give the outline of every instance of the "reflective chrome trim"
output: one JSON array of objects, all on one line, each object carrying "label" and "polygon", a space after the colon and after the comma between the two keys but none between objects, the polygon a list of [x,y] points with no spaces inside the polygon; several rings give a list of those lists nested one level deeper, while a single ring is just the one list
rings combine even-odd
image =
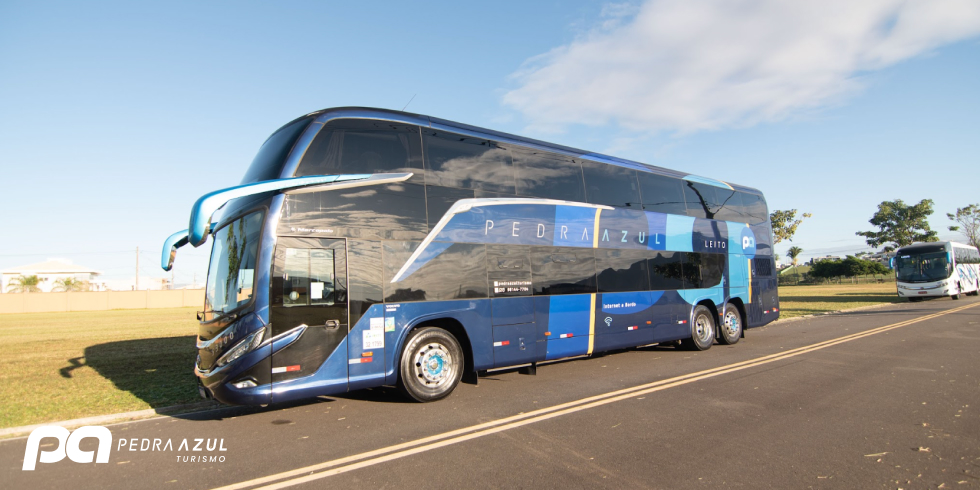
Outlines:
[{"label": "reflective chrome trim", "polygon": [[609,206],[576,202],[548,199],[518,198],[480,198],[478,199],[463,199],[456,202],[442,217],[429,233],[417,249],[410,257],[390,282],[394,283],[399,281],[403,275],[424,251],[425,249],[451,220],[457,214],[467,212],[474,208],[498,205],[516,204],[537,205],[557,205],[608,210],[615,209]]},{"label": "reflective chrome trim", "polygon": [[173,265],[177,249],[187,244],[188,242],[188,231],[186,229],[173,234],[166,239],[162,250],[161,265],[164,271],[170,271]]},{"label": "reflective chrome trim", "polygon": [[336,190],[373,185],[376,185],[401,182],[406,181],[415,174],[410,173],[393,173],[373,174],[369,177],[360,180],[337,183],[331,183],[311,186],[288,190],[283,193],[291,195]]},{"label": "reflective chrome trim", "polygon": [[301,325],[282,333],[270,339],[259,346],[258,348],[260,348],[267,343],[272,343],[272,354],[296,342],[309,327],[305,324],[301,324]]},{"label": "reflective chrome trim", "polygon": [[241,185],[215,191],[206,194],[197,200],[192,208],[189,226],[189,243],[195,247],[202,245],[206,241],[211,215],[229,201],[236,198],[268,192],[300,187],[330,183],[337,181],[355,180],[369,178],[371,174],[342,174],[340,175],[325,175],[273,180]]}]

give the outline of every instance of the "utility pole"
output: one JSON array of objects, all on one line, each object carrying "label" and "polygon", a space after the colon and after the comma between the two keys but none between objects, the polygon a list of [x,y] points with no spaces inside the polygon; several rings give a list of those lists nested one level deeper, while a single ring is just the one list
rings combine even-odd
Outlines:
[{"label": "utility pole", "polygon": [[135,286],[135,290],[139,290],[139,248],[137,245],[136,250],[136,265]]}]

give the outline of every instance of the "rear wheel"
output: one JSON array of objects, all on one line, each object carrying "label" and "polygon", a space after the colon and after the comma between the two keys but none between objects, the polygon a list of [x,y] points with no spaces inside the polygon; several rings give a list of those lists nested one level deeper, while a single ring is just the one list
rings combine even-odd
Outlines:
[{"label": "rear wheel", "polygon": [[406,396],[416,401],[427,402],[438,400],[447,396],[455,389],[461,378],[464,365],[463,353],[456,338],[445,330],[435,327],[423,327],[410,333],[401,356],[398,388]]},{"label": "rear wheel", "polygon": [[682,341],[682,345],[689,350],[702,351],[710,348],[715,338],[715,327],[714,316],[709,308],[703,305],[699,305],[695,307],[693,314],[693,320],[691,324],[692,337]]},{"label": "rear wheel", "polygon": [[726,345],[732,345],[737,343],[741,336],[743,327],[740,313],[737,307],[731,304],[727,304],[725,309],[720,328],[720,335],[717,337],[720,343]]}]

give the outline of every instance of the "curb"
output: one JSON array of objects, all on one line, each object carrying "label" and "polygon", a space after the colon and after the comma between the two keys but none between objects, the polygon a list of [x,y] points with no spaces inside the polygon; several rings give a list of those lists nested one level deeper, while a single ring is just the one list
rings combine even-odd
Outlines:
[{"label": "curb", "polygon": [[199,402],[189,404],[179,405],[112,414],[96,416],[60,421],[54,421],[32,425],[0,429],[0,440],[28,434],[38,427],[54,425],[63,427],[67,429],[88,425],[108,425],[139,420],[200,411],[215,408],[215,402]]}]

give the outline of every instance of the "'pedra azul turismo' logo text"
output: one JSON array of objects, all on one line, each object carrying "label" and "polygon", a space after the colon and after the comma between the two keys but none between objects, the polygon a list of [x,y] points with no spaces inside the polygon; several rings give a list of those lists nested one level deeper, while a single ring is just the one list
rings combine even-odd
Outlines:
[{"label": "'pedra azul turismo' logo text", "polygon": [[[22,471],[34,471],[37,463],[56,463],[67,458],[76,463],[108,463],[112,446],[112,434],[107,428],[100,426],[87,426],[81,427],[72,432],[60,426],[45,426],[34,429],[28,437]],[[227,451],[224,439],[198,438],[187,439],[135,438],[127,439],[123,438],[118,440],[116,452],[147,452],[176,453],[177,462],[206,463],[223,463],[226,458],[222,453]],[[80,449],[81,441],[88,438],[98,439],[98,445],[96,451],[84,451]],[[48,438],[57,439],[57,444],[53,450],[45,451],[40,450],[42,440]]]}]

